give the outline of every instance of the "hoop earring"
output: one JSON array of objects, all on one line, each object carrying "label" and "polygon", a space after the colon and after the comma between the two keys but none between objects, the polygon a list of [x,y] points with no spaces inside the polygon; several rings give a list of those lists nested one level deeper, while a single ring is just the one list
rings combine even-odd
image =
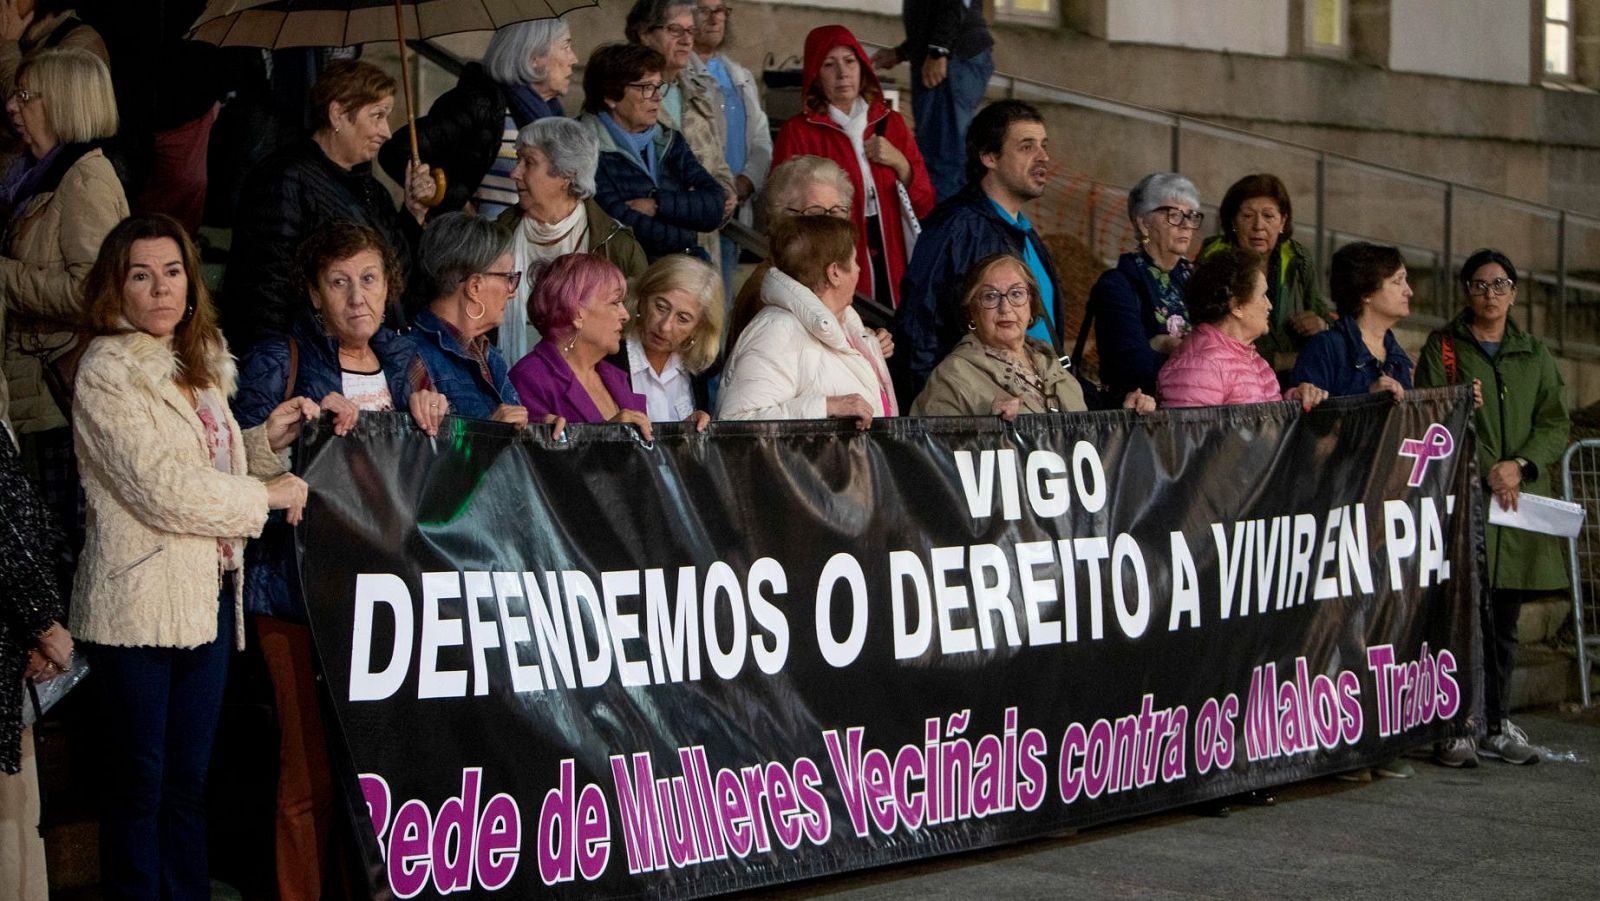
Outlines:
[{"label": "hoop earring", "polygon": [[[468,302],[468,307],[466,314],[468,318],[475,321],[483,318],[487,314],[486,305],[481,301],[475,298],[471,298]],[[480,308],[478,314],[473,314],[470,309],[470,304],[476,303]]]},{"label": "hoop earring", "polygon": [[967,330],[971,331],[975,331],[976,327],[975,322],[969,320],[967,324]]}]

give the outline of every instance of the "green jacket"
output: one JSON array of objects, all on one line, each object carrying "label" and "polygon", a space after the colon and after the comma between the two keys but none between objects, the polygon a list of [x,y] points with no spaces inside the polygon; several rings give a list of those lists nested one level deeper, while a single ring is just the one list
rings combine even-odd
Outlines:
[{"label": "green jacket", "polygon": [[[1310,339],[1297,334],[1288,325],[1289,320],[1300,312],[1310,311],[1331,322],[1331,310],[1318,291],[1318,280],[1307,249],[1292,239],[1283,239],[1269,256],[1268,275],[1268,295],[1272,305],[1272,329],[1255,342],[1256,349],[1268,362],[1281,372],[1289,371],[1293,367],[1278,368],[1275,356],[1279,353],[1298,354]],[[1198,262],[1230,244],[1226,236],[1216,235],[1203,242]]]},{"label": "green jacket", "polygon": [[[1521,456],[1539,469],[1535,478],[1522,482],[1523,492],[1555,497],[1559,462],[1569,442],[1570,420],[1564,397],[1564,384],[1552,355],[1543,343],[1509,321],[1497,354],[1491,359],[1468,328],[1472,313],[1466,310],[1430,336],[1421,352],[1414,383],[1419,389],[1481,380],[1484,404],[1475,414],[1479,473],[1485,478],[1492,464]],[[1563,550],[1565,541],[1528,531],[1488,526],[1486,533],[1489,575],[1493,588],[1560,591],[1570,584]],[[1448,336],[1457,363],[1454,379],[1447,374],[1442,347]]]}]

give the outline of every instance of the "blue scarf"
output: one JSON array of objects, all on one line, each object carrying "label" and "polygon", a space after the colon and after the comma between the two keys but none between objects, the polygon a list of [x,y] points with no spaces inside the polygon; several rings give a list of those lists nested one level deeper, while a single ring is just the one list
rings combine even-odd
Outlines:
[{"label": "blue scarf", "polygon": [[558,97],[547,101],[525,85],[516,85],[505,89],[509,107],[512,117],[519,127],[540,119],[565,116]]},{"label": "blue scarf", "polygon": [[607,113],[601,112],[598,117],[611,134],[618,146],[631,154],[633,158],[643,166],[653,183],[658,183],[658,163],[654,141],[660,131],[659,123],[639,134],[630,133],[624,129]]}]

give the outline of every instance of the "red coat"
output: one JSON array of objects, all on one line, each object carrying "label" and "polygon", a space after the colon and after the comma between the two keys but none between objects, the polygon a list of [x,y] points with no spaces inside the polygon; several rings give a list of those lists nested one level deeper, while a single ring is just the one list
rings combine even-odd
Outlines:
[{"label": "red coat", "polygon": [[[808,110],[785,121],[774,143],[773,166],[799,155],[817,155],[838,163],[853,185],[852,219],[857,231],[857,261],[862,273],[858,292],[872,297],[874,293],[865,231],[864,190],[856,155],[847,134],[826,114]],[[887,107],[880,98],[869,106],[866,140],[877,134],[879,120],[885,120],[883,136],[904,154],[911,166],[912,178],[906,189],[918,218],[925,217],[935,205],[935,194],[922,157],[904,117]],[[898,306],[901,279],[909,256],[905,244],[894,168],[872,162],[871,168],[876,186],[889,283],[893,292],[889,305]],[[803,92],[808,95],[825,56],[838,46],[848,46],[856,53],[861,65],[863,92],[879,86],[868,56],[848,29],[834,25],[816,28],[807,36],[803,73]]]}]

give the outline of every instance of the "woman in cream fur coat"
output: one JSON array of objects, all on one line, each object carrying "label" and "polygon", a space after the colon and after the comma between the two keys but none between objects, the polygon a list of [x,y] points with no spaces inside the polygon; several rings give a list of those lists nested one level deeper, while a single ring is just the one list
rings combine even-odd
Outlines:
[{"label": "woman in cream fur coat", "polygon": [[297,521],[307,497],[305,482],[287,472],[278,454],[292,442],[302,418],[318,415],[315,405],[304,399],[284,403],[261,427],[241,433],[226,403],[234,387],[234,369],[200,278],[197,252],[180,225],[165,215],[128,218],[110,232],[87,279],[85,295],[94,338],[82,360],[76,380],[73,429],[88,509],[86,542],[76,576],[70,627],[87,645],[100,693],[105,777],[100,837],[102,886],[109,897],[209,898],[204,819],[204,787],[231,649],[244,641],[240,613],[244,540],[259,534],[270,509],[284,509]]},{"label": "woman in cream fur coat", "polygon": [[893,416],[899,413],[878,337],[866,329],[851,305],[860,271],[855,259],[854,230],[848,221],[822,216],[799,216],[777,225],[771,239],[775,266],[766,274],[762,291],[763,307],[732,348],[721,385],[717,416],[729,419],[816,419],[830,417],[853,419],[864,430],[875,416]]}]

